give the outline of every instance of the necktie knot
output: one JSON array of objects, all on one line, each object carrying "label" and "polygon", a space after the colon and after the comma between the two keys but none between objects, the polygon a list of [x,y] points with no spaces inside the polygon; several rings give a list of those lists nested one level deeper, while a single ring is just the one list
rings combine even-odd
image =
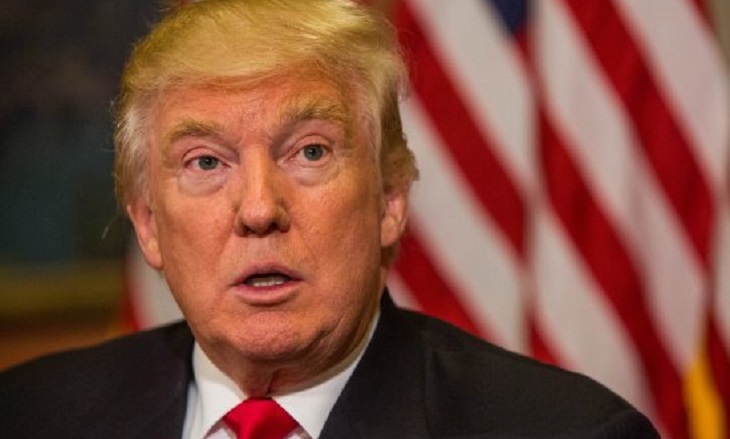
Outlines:
[{"label": "necktie knot", "polygon": [[297,423],[280,405],[270,398],[250,398],[235,407],[223,417],[224,421],[236,434],[237,439],[283,439],[297,427]]}]

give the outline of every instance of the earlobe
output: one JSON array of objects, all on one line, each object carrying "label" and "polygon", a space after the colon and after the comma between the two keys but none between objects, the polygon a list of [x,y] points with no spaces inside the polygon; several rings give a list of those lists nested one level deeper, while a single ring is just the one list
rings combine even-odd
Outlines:
[{"label": "earlobe", "polygon": [[159,248],[158,234],[153,211],[146,201],[138,199],[126,206],[127,213],[133,224],[140,249],[148,264],[153,268],[157,270],[162,270],[163,266],[161,254]]},{"label": "earlobe", "polygon": [[381,220],[381,247],[386,248],[396,244],[403,232],[405,227],[408,210],[408,199],[407,192],[395,191],[385,195],[384,200],[384,207],[383,216]]}]

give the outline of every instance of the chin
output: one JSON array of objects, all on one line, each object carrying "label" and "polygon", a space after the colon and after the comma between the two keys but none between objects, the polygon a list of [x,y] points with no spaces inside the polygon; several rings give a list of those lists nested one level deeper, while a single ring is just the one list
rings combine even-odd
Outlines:
[{"label": "chin", "polygon": [[265,362],[285,362],[294,360],[306,354],[316,342],[314,336],[297,331],[289,322],[283,325],[276,325],[273,321],[268,324],[244,325],[248,328],[238,329],[238,334],[228,344],[248,361]]}]

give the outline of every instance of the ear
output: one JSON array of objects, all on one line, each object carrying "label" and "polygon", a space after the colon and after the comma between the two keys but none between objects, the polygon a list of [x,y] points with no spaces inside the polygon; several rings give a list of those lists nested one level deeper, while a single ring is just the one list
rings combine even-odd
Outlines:
[{"label": "ear", "polygon": [[401,236],[405,227],[408,210],[408,191],[398,190],[392,190],[388,193],[384,194],[384,208],[381,220],[381,247],[384,248],[390,247],[397,243]]},{"label": "ear", "polygon": [[153,268],[161,271],[163,267],[158,238],[157,227],[155,222],[154,213],[148,202],[144,201],[139,197],[125,207],[134,227],[139,246],[148,264]]}]

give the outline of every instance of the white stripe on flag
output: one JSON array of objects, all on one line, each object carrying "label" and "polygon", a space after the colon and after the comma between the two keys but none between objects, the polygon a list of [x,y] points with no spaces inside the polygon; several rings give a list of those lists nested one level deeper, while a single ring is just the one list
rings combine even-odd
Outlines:
[{"label": "white stripe on flag", "polygon": [[546,96],[546,113],[565,136],[565,143],[572,153],[597,201],[609,216],[614,227],[623,236],[639,274],[645,279],[647,298],[652,313],[677,367],[684,371],[694,357],[702,326],[705,284],[703,273],[673,213],[652,176],[653,171],[641,155],[637,137],[633,135],[631,125],[597,66],[593,62],[588,48],[581,44],[582,37],[559,2],[540,2],[536,14],[540,22],[539,29],[538,69]]},{"label": "white stripe on flag", "polygon": [[420,310],[416,297],[408,287],[407,283],[405,283],[396,271],[391,271],[388,276],[387,283],[389,292],[390,292],[393,299],[396,304],[401,307],[413,310]]},{"label": "white stripe on flag", "polygon": [[623,14],[626,22],[633,31],[637,42],[641,47],[669,102],[678,116],[677,121],[695,147],[705,173],[715,188],[725,186],[730,136],[730,119],[729,82],[722,55],[711,31],[696,12],[696,7],[685,0],[616,0],[616,5]]},{"label": "white stripe on flag", "polygon": [[574,251],[563,231],[563,229],[546,206],[537,209],[533,267],[536,283],[536,316],[540,331],[561,358],[566,360],[566,366],[587,374],[611,388],[648,414],[653,411],[649,392],[642,372],[637,366],[640,362],[622,325],[610,311],[611,305],[606,303],[584,267],[581,259]]},{"label": "white stripe on flag", "polygon": [[442,65],[453,79],[460,98],[477,122],[484,138],[494,139],[495,152],[518,185],[518,191],[526,193],[535,187],[533,101],[532,91],[521,61],[501,23],[483,0],[464,0],[456,7],[441,0],[409,0],[413,5],[413,11],[423,25],[425,33]]},{"label": "white stripe on flag", "polygon": [[522,349],[524,345],[521,272],[510,245],[489,218],[477,208],[478,202],[473,199],[470,189],[452,163],[418,102],[414,96],[403,104],[403,122],[411,146],[417,156],[422,178],[414,187],[411,204],[412,217],[424,232],[424,244],[435,263],[450,274],[448,281],[457,286],[458,291],[465,294],[459,299],[476,319],[476,324],[489,329],[500,343],[513,349]]}]

